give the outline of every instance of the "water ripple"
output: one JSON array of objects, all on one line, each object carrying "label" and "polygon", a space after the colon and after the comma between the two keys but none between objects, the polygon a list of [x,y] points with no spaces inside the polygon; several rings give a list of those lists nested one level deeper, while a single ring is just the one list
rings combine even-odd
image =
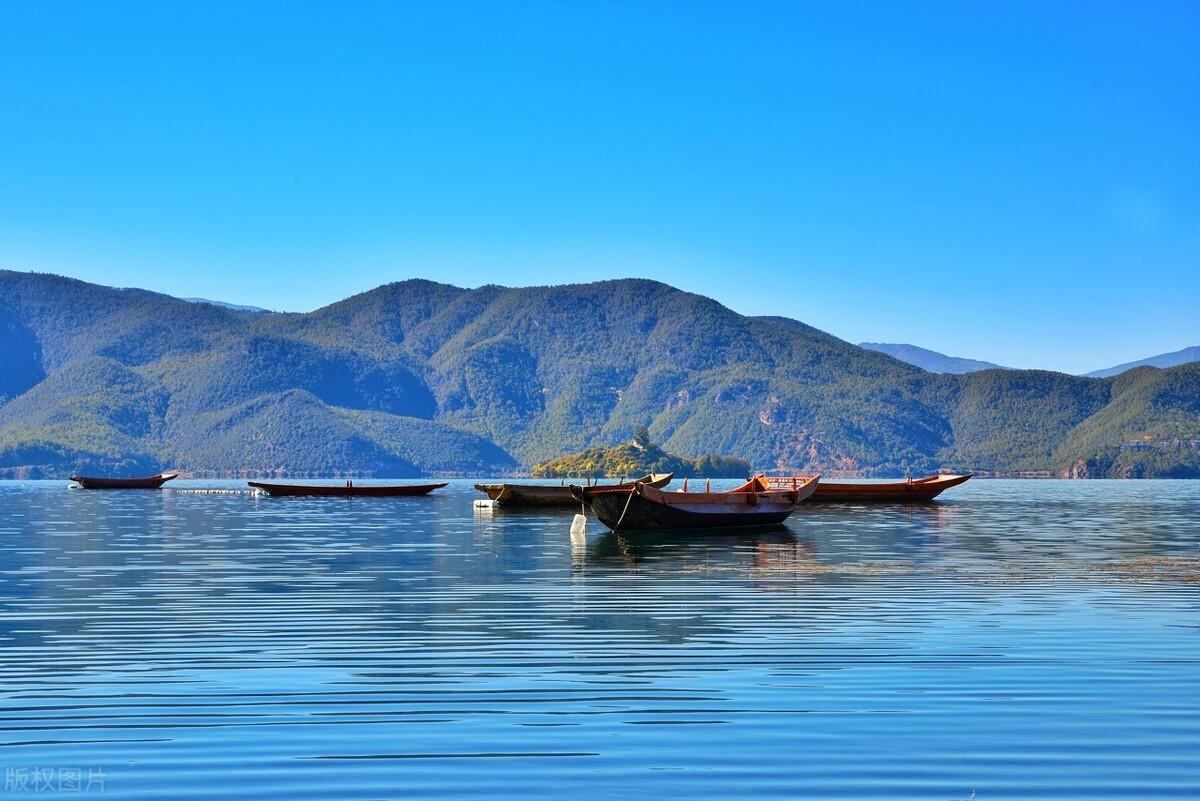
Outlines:
[{"label": "water ripple", "polygon": [[0,482],[0,527],[7,546],[0,565],[0,760],[6,771],[103,769],[105,797],[158,799],[211,797],[354,798],[457,796],[531,798],[577,796],[928,798],[1194,798],[1200,758],[1200,482],[979,482],[932,506],[804,506],[786,525],[765,532],[704,537],[616,536],[593,527],[582,547],[567,536],[571,514],[474,514],[470,481],[422,499],[269,499],[224,495],[67,492],[59,482]]}]

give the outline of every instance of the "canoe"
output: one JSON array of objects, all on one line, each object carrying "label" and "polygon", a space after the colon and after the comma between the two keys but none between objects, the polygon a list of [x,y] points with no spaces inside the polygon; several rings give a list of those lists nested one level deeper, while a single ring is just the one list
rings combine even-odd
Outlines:
[{"label": "canoe", "polygon": [[248,481],[250,487],[262,490],[272,496],[325,496],[348,497],[384,497],[425,495],[436,489],[446,486],[448,482],[428,484],[394,485],[354,485],[350,482],[338,485],[316,485],[284,484]]},{"label": "canoe", "polygon": [[[861,482],[844,482],[822,481],[810,499],[814,502],[871,502],[914,503],[931,501],[945,490],[963,483],[972,478],[971,474],[958,475],[933,475],[922,478],[893,481]],[[771,486],[785,486],[791,477],[771,477]]]},{"label": "canoe", "polygon": [[[580,502],[573,496],[570,485],[555,486],[549,485],[499,483],[481,484],[475,484],[475,489],[483,493],[495,503],[501,506],[576,506]],[[656,488],[665,487],[673,478],[672,472],[663,474],[648,474],[634,480],[614,485],[605,485],[609,488],[630,488],[639,482]]]},{"label": "canoe", "polygon": [[69,480],[76,482],[81,488],[88,489],[157,489],[165,483],[178,477],[179,473],[175,471],[168,471],[150,476],[127,478],[76,476],[71,476]]},{"label": "canoe", "polygon": [[589,505],[599,520],[613,531],[637,531],[729,528],[780,524],[790,516],[799,502],[811,496],[819,483],[819,476],[796,477],[795,488],[772,489],[765,477],[759,476],[728,492],[666,492],[640,483],[631,487],[571,487],[578,501]]}]

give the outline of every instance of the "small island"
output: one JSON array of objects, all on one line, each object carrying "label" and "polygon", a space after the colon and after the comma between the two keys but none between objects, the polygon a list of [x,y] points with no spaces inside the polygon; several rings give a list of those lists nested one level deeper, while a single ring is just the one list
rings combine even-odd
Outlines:
[{"label": "small island", "polygon": [[532,466],[533,476],[541,478],[579,477],[610,477],[615,478],[652,473],[674,473],[676,477],[743,478],[749,476],[752,467],[746,459],[732,456],[706,455],[695,457],[683,457],[668,453],[651,441],[648,426],[641,426],[629,442],[617,446],[591,448],[578,453],[566,455]]}]

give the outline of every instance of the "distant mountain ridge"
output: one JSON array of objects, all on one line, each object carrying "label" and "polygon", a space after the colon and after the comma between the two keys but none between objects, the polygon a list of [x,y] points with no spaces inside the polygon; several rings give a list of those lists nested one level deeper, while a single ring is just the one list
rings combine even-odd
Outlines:
[{"label": "distant mountain ridge", "polygon": [[1112,367],[1094,371],[1085,375],[1089,377],[1107,377],[1117,375],[1133,368],[1144,366],[1167,368],[1189,363],[1200,361],[1200,346],[1190,346],[1177,351],[1157,355],[1140,360],[1122,364]]},{"label": "distant mountain ridge", "polygon": [[893,357],[931,372],[940,373],[961,374],[990,369],[1009,369],[993,363],[973,359],[951,356],[909,344],[889,343],[865,343],[860,343],[860,347],[887,354]]},{"label": "distant mountain ridge", "polygon": [[[862,342],[859,347],[887,354],[907,363],[935,373],[961,374],[992,369],[1014,369],[986,361],[950,356],[910,344]],[[1085,377],[1101,378],[1114,376],[1134,368],[1144,366],[1167,368],[1200,361],[1200,346],[1192,346],[1176,351],[1162,354],[1087,373]]]},{"label": "distant mountain ridge", "polygon": [[1134,369],[1114,378],[1096,379],[1030,370],[988,370],[960,375],[931,373],[789,319],[743,317],[712,300],[648,280],[628,280],[546,287],[465,289],[418,279],[388,284],[306,314],[246,313],[139,290],[117,290],[57,276],[0,271],[0,332],[6,351],[0,366],[0,476],[66,476],[73,470],[126,474],[174,467],[206,474],[339,475],[494,474],[524,470],[567,453],[626,442],[642,424],[669,453],[741,456],[757,469],[838,474],[891,475],[949,469],[991,472],[1040,471],[1086,476],[1200,476],[1200,365]]},{"label": "distant mountain ridge", "polygon": [[201,298],[191,297],[181,299],[188,302],[210,304],[218,307],[236,311],[255,313],[265,313],[269,310],[260,307],[245,305],[241,305]]}]

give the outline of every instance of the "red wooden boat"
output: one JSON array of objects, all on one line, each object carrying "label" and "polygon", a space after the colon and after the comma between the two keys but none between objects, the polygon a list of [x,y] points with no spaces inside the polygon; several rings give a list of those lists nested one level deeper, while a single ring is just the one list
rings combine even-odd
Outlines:
[{"label": "red wooden boat", "polygon": [[[906,503],[929,502],[945,490],[963,483],[972,478],[971,474],[958,475],[934,475],[916,479],[910,478],[897,481],[849,482],[822,481],[811,497],[812,502],[879,502]],[[770,477],[771,486],[787,486],[792,477]]]},{"label": "red wooden boat", "polygon": [[789,488],[772,489],[765,477],[759,476],[740,486],[727,492],[666,492],[640,483],[630,487],[571,487],[577,500],[589,506],[601,522],[614,531],[690,529],[706,529],[773,525],[783,522],[794,510],[798,503],[811,495],[818,486],[819,476],[789,478]]},{"label": "red wooden boat", "polygon": [[436,489],[446,486],[447,482],[428,484],[390,485],[355,485],[350,481],[337,485],[317,485],[285,484],[249,481],[249,486],[263,491],[272,496],[326,496],[349,497],[381,497],[425,495]]},{"label": "red wooden boat", "polygon": [[126,478],[71,476],[69,480],[76,482],[81,488],[88,489],[157,489],[165,483],[178,477],[179,473],[175,471],[168,471],[151,476]]}]

